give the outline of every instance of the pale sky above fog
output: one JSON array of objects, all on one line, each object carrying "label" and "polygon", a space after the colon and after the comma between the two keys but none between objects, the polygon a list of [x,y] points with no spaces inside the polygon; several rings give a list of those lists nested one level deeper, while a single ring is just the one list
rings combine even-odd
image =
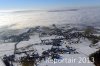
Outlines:
[{"label": "pale sky above fog", "polygon": [[40,10],[41,8],[42,10],[49,9],[55,9],[59,8],[57,9],[61,8],[72,7],[78,7],[91,6],[100,6],[100,0],[0,0],[0,8],[1,10],[5,9],[9,9],[7,10],[12,9],[13,11],[13,9],[17,10],[15,9],[35,9],[33,10],[38,9]]}]

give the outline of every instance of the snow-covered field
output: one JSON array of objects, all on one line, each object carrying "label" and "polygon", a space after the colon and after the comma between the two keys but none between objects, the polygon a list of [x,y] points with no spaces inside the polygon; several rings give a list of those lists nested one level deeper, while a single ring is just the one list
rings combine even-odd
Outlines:
[{"label": "snow-covered field", "polygon": [[[67,45],[76,49],[77,52],[78,50],[79,54],[61,54],[62,58],[61,60],[68,59],[72,59],[70,60],[76,59],[75,62],[65,61],[64,61],[60,63],[56,62],[57,61],[53,62],[49,62],[49,59],[46,60],[39,63],[38,62],[38,66],[67,66],[65,65],[70,66],[74,66],[72,65],[77,66],[94,66],[93,63],[90,63],[88,58],[89,54],[93,53],[94,52],[98,50],[94,48],[90,48],[89,46],[90,42],[87,40],[82,40],[82,43],[74,44],[69,45],[68,42],[65,41],[64,43],[66,43],[66,46]],[[31,39],[28,41],[24,41],[20,42],[17,46],[17,48],[27,47],[29,45],[33,45],[32,47],[37,50],[37,52],[41,55],[44,50],[47,50],[51,48],[53,46],[49,45],[34,45],[36,42],[34,41],[40,42],[40,39],[37,34],[34,39],[34,36],[31,36]],[[1,44],[0,47],[0,55],[1,57],[6,54],[7,55],[9,55],[13,54],[14,50],[14,47],[15,43],[3,43],[5,44]],[[84,59],[84,58],[88,59],[85,61],[83,59],[83,63],[82,61],[80,62],[81,59],[80,58]],[[2,65],[0,66],[4,66],[2,60],[0,63],[2,63]],[[65,44],[63,44],[63,45],[64,47]]]}]

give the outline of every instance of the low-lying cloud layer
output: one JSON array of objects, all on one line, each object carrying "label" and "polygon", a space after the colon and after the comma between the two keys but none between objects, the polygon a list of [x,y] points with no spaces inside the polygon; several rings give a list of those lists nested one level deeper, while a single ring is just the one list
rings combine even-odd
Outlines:
[{"label": "low-lying cloud layer", "polygon": [[56,24],[71,23],[80,23],[84,24],[82,23],[86,24],[99,23],[100,21],[100,15],[99,11],[100,13],[100,8],[85,8],[81,9],[82,8],[78,9],[74,9],[66,10],[62,10],[46,11],[31,11],[33,10],[27,11],[20,11],[5,13],[0,13],[0,24],[1,28],[3,26],[15,24],[17,24],[9,28],[11,28],[18,29],[28,27],[32,27],[41,25],[48,26],[46,25]]}]

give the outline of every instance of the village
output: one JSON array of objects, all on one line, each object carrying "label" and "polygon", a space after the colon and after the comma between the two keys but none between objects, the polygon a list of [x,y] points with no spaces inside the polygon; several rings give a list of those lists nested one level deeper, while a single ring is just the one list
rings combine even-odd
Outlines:
[{"label": "village", "polygon": [[[72,28],[64,30],[64,26],[63,29],[61,28],[59,28],[55,25],[53,25],[53,29],[48,28],[48,27],[43,30],[41,27],[31,28],[25,32],[21,34],[18,37],[17,35],[9,36],[9,40],[7,37],[4,41],[6,43],[8,43],[9,50],[8,51],[6,50],[2,50],[5,51],[4,53],[0,52],[2,53],[2,57],[1,57],[5,65],[6,66],[41,66],[41,64],[44,62],[46,63],[43,63],[47,65],[45,66],[47,66],[49,66],[47,62],[45,61],[51,60],[49,59],[54,60],[53,61],[52,65],[53,63],[56,64],[54,63],[58,64],[54,61],[56,60],[60,60],[62,61],[63,59],[68,58],[68,57],[65,56],[69,56],[71,55],[75,56],[74,55],[77,57],[73,58],[75,57],[71,57],[70,56],[68,61],[68,59],[66,59],[66,63],[76,63],[76,61],[78,65],[79,60],[76,60],[74,59],[82,56],[84,59],[84,55],[86,56],[90,56],[88,55],[98,50],[97,47],[99,48],[98,44],[97,44],[99,41],[99,36],[95,35],[94,34],[93,28],[91,31],[91,27],[89,27],[84,31],[78,31],[78,29]],[[87,61],[81,61],[83,62],[81,63],[86,62],[88,66],[88,64],[93,64],[90,62],[88,63],[89,60],[85,60]],[[88,50],[86,49],[90,49],[88,51],[90,52],[86,53],[84,53]],[[47,30],[48,29],[52,31],[46,31],[48,32],[44,31]],[[81,47],[86,47],[82,49]],[[85,43],[86,41],[86,45]],[[81,55],[82,53],[83,55]],[[46,65],[42,65],[43,66]],[[83,51],[85,52],[82,52]]]}]

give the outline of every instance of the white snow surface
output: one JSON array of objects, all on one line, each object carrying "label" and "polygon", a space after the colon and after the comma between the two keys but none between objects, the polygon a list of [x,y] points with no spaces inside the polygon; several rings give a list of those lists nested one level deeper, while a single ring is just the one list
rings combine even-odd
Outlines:
[{"label": "white snow surface", "polygon": [[[79,63],[79,58],[79,57],[84,58],[84,57],[88,59],[89,54],[93,53],[94,52],[98,50],[95,48],[90,48],[89,46],[90,42],[87,40],[83,40],[82,43],[76,44],[72,44],[70,45],[65,41],[67,45],[68,45],[76,49],[79,53],[80,54],[61,54],[62,58],[63,59],[70,58],[74,57],[72,58],[78,59],[78,61],[77,59],[75,63],[65,63],[67,62],[61,63],[47,63],[47,61],[41,61],[43,62],[39,63],[39,66],[67,66],[65,65],[70,66],[95,66],[91,63]],[[30,45],[34,44],[33,45],[32,47],[37,50],[37,51],[40,55],[44,50],[47,50],[51,48],[53,46],[49,45],[34,45],[36,43],[35,40],[39,42],[40,42],[40,39],[37,35],[34,40],[33,37],[35,36],[31,36],[31,39],[28,41],[23,41],[19,43],[17,47],[20,48],[25,47],[29,45]],[[3,43],[5,44],[1,44],[0,47],[0,55],[1,57],[6,54],[8,55],[13,54],[14,50],[13,52],[15,43]],[[3,65],[0,65],[0,66],[4,66],[2,61],[0,59],[0,63]]]}]

